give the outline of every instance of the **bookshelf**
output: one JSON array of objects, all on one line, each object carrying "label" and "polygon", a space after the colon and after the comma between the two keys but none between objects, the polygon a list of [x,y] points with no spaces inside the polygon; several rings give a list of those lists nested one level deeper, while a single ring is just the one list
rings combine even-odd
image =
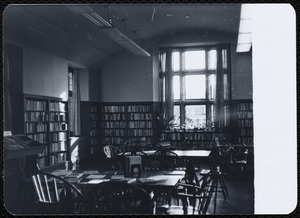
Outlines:
[{"label": "bookshelf", "polygon": [[127,134],[127,126],[126,105],[124,104],[105,104],[101,105],[101,124],[100,128],[101,134],[101,144],[104,145],[108,144],[115,145],[119,145],[123,144],[126,140]]},{"label": "bookshelf", "polygon": [[224,132],[216,132],[204,131],[184,130],[186,131],[180,130],[176,130],[178,131],[162,131],[161,136],[162,140],[165,141],[170,141],[171,145],[179,149],[199,149],[208,150],[212,149],[215,145],[214,138],[217,137],[221,140],[228,139],[228,134]]},{"label": "bookshelf", "polygon": [[55,165],[64,163],[67,160],[69,160],[69,142],[68,125],[67,102],[62,101],[60,98],[56,98],[40,96],[28,95],[24,95],[24,134],[35,141],[45,145],[45,149],[40,153],[38,155],[37,164],[42,168]]},{"label": "bookshelf", "polygon": [[156,134],[154,118],[154,114],[158,109],[158,103],[154,102],[128,102],[124,103],[101,103],[101,123],[100,127],[101,131],[101,143],[104,145],[109,144],[113,145],[118,146],[122,145],[127,139],[134,138],[144,138],[149,143],[155,143],[156,139]]},{"label": "bookshelf", "polygon": [[81,103],[81,127],[82,135],[87,137],[88,139],[88,145],[84,145],[86,146],[80,148],[80,153],[81,159],[89,157],[91,155],[95,154],[97,150],[100,143],[100,115],[101,117],[100,108],[101,110],[99,103],[95,102],[91,102],[83,101]]},{"label": "bookshelf", "polygon": [[252,147],[253,145],[253,104],[252,100],[237,100],[233,102],[234,110],[232,111],[236,114],[233,115],[234,121],[233,119],[233,124],[235,131],[234,130],[235,139],[237,142],[246,144],[248,146]]}]

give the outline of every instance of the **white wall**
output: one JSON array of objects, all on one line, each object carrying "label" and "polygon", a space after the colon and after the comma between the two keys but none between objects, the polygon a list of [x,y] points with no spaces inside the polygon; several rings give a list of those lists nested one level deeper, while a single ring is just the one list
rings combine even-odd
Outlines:
[{"label": "white wall", "polygon": [[[32,48],[23,46],[23,81],[24,93],[38,95],[56,97],[60,97],[67,101],[68,89],[68,79],[67,75],[68,69],[70,62],[57,56],[48,53]],[[80,74],[81,100],[89,100],[89,90],[88,79],[89,81],[88,71],[86,68],[80,67]]]},{"label": "white wall", "polygon": [[102,68],[100,86],[101,86],[100,91],[101,95],[100,100],[103,102],[119,102],[142,101],[153,101],[153,82],[152,57],[143,57],[137,56],[129,52],[125,51],[119,55],[108,64]]}]

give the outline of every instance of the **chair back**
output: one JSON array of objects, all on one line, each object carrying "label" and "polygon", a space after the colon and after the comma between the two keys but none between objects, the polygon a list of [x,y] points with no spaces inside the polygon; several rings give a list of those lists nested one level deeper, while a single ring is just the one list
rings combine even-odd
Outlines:
[{"label": "chair back", "polygon": [[91,190],[89,199],[91,202],[89,203],[90,207],[90,213],[95,214],[153,214],[153,203],[152,199],[148,193],[143,189],[134,185],[119,181],[106,181],[108,182],[103,182],[97,185]]},{"label": "chair back", "polygon": [[80,212],[81,203],[83,203],[83,197],[81,193],[74,185],[70,183],[66,180],[58,176],[53,175],[49,173],[40,172],[32,175],[32,179],[38,199],[37,203],[38,202],[40,206],[40,212],[44,213],[55,214],[63,214],[68,213],[66,214],[72,213],[71,214]]},{"label": "chair back", "polygon": [[199,185],[186,183],[182,180],[179,181],[176,186],[177,194],[178,197],[182,198],[186,198],[193,199],[193,205],[191,205],[193,208],[193,215],[197,209],[198,214],[206,214],[211,200],[213,188],[212,190],[212,181],[211,179],[207,181],[201,180],[200,181]]},{"label": "chair back", "polygon": [[169,163],[169,169],[165,169],[168,170],[174,170],[178,168],[180,168],[184,166],[182,159],[175,153],[171,150],[165,149],[161,150],[157,150],[154,154],[154,158],[155,156],[156,158],[164,161]]},{"label": "chair back", "polygon": [[233,148],[233,162],[235,163],[242,162],[247,163],[248,153],[248,149],[246,145],[247,144],[236,144]]},{"label": "chair back", "polygon": [[118,154],[123,152],[118,148],[114,146],[110,145],[107,145],[103,147],[103,151],[106,156],[106,158],[113,158]]}]

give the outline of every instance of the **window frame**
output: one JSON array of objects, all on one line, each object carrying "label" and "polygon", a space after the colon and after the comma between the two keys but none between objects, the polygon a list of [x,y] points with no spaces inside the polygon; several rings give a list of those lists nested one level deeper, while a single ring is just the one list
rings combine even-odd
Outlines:
[{"label": "window frame", "polygon": [[[173,116],[174,110],[174,106],[180,106],[180,125],[184,124],[186,117],[185,106],[190,105],[205,105],[206,111],[206,126],[210,122],[213,117],[213,122],[216,122],[216,101],[218,89],[217,79],[218,71],[222,68],[221,64],[223,64],[223,49],[227,49],[226,60],[227,68],[226,68],[228,76],[227,86],[229,90],[229,99],[231,99],[230,85],[231,76],[229,67],[230,65],[230,58],[229,60],[230,50],[228,44],[215,44],[213,45],[202,45],[190,47],[183,47],[161,48],[162,53],[170,52],[171,58],[170,56],[171,63],[169,69],[161,72],[163,80],[165,81],[170,77],[169,80],[173,80],[173,76],[178,75],[180,82],[180,99],[174,99],[173,86],[172,82],[172,86],[170,90],[166,89],[161,93],[165,93],[162,99],[166,99],[168,96],[172,96],[173,100],[173,108],[170,112],[169,117]],[[186,99],[186,92],[185,81],[186,75],[205,75],[205,98],[201,99]],[[205,69],[187,70],[183,70],[184,62],[184,52],[189,51],[200,51],[205,50]],[[209,69],[209,51],[216,50],[216,65],[215,69]],[[213,100],[210,96],[209,91],[210,85],[209,76],[211,75],[215,75],[215,91]],[[173,59],[172,54],[174,52],[179,52],[179,71],[173,71],[173,62],[172,64]],[[213,110],[214,112],[211,111],[212,104],[214,106]]]}]

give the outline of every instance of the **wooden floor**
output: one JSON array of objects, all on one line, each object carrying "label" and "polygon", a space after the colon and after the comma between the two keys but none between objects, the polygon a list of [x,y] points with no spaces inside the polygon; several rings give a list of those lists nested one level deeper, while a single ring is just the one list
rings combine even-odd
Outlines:
[{"label": "wooden floor", "polygon": [[[222,193],[218,193],[217,198],[217,203],[216,214],[224,215],[226,214],[231,215],[238,214],[242,215],[250,214],[254,214],[254,187],[253,176],[249,175],[241,175],[237,174],[235,175],[228,175],[224,178],[228,191],[228,196],[226,200],[224,200]],[[212,201],[208,210],[208,214],[213,214],[214,210],[213,205],[214,198],[210,201]]]},{"label": "wooden floor", "polygon": [[[215,195],[213,195],[207,214],[212,215],[216,214],[217,215],[249,215],[254,214],[254,185],[253,174],[248,174],[235,173],[231,174],[228,174],[224,176],[225,183],[228,190],[228,195],[226,201],[220,191],[217,195],[216,213],[214,213],[214,203]],[[184,214],[181,206],[176,209],[171,213],[176,214]],[[188,214],[192,214],[192,210],[189,210]],[[175,204],[176,200],[172,200]]]}]

